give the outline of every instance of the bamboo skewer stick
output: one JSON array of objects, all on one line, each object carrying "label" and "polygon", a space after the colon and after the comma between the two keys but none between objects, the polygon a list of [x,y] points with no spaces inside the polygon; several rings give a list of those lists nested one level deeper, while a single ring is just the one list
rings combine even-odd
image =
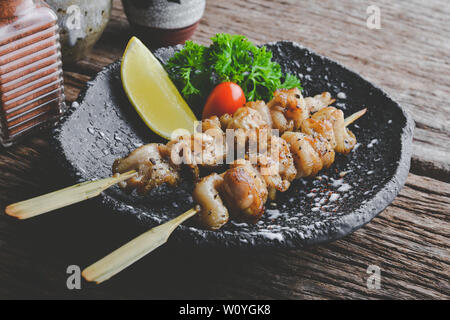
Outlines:
[{"label": "bamboo skewer stick", "polygon": [[344,122],[344,126],[346,127],[357,120],[361,117],[367,112],[367,108],[365,108],[353,114],[346,118],[345,118]]},{"label": "bamboo skewer stick", "polygon": [[76,203],[98,196],[101,192],[107,189],[113,185],[125,180],[129,179],[135,175],[137,171],[129,171],[129,172],[104,179],[94,181],[90,181],[82,183],[44,195],[20,202],[10,205],[5,209],[5,213],[21,220],[30,218]]},{"label": "bamboo skewer stick", "polygon": [[168,238],[179,225],[199,212],[200,210],[198,205],[179,216],[167,222],[144,233],[113,252],[102,259],[83,270],[82,275],[87,281],[99,284],[109,279],[160,246],[167,242]]}]

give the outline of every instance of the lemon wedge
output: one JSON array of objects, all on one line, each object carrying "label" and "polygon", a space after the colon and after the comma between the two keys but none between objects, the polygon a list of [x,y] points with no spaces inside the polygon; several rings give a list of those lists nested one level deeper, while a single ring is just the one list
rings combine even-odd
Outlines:
[{"label": "lemon wedge", "polygon": [[171,80],[163,67],[146,46],[137,37],[132,37],[129,42],[124,53],[121,65],[121,78],[124,89],[131,103],[145,123],[153,132],[166,139],[170,139],[173,132],[178,129],[183,129],[192,133],[194,130],[194,123],[197,119]]}]

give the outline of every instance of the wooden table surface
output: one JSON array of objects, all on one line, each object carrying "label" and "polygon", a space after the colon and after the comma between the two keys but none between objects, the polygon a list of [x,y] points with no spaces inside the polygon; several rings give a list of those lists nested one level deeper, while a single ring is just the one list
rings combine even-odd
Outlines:
[{"label": "wooden table surface", "polygon": [[[239,33],[258,43],[284,39],[296,41],[351,68],[385,90],[412,114],[417,123],[411,170],[405,186],[393,203],[368,225],[339,241],[329,244],[298,250],[229,250],[181,248],[170,242],[104,285],[96,286],[82,283],[82,290],[68,290],[66,269],[70,264],[85,267],[143,230],[90,203],[81,204],[25,222],[18,222],[0,214],[0,298],[193,298],[216,299],[241,298],[316,299],[343,298],[450,299],[450,239],[450,108],[448,103],[450,76],[450,8],[446,0],[412,1],[374,1],[381,8],[381,30],[372,30],[366,27],[367,8],[373,1],[348,0],[336,1],[209,0],[201,23],[193,38],[198,42],[206,44],[211,36],[218,32]],[[55,189],[63,185],[44,133],[10,149],[0,149],[0,206]],[[86,82],[102,68],[120,57],[132,32],[123,13],[120,1],[115,0],[112,20],[92,53],[74,67],[65,68],[66,97],[69,104],[76,99]],[[369,264],[381,267],[381,289],[368,289],[366,283]]]}]

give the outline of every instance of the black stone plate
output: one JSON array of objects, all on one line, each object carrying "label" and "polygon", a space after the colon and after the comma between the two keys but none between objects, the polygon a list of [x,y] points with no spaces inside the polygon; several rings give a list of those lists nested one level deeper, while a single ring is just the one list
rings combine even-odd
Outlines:
[{"label": "black stone plate", "polygon": [[[386,207],[396,196],[404,184],[409,170],[414,122],[403,109],[386,94],[352,71],[295,43],[283,41],[266,45],[274,53],[274,59],[281,64],[283,71],[297,74],[303,82],[305,96],[314,95],[328,90],[337,100],[335,105],[343,110],[347,116],[363,108],[368,108],[366,115],[351,127],[358,139],[357,148],[347,156],[338,156],[334,165],[315,178],[296,181],[287,192],[280,194],[276,202],[267,204],[267,211],[262,220],[256,225],[229,223],[219,231],[215,232],[198,229],[192,221],[178,228],[173,235],[176,240],[202,245],[235,246],[276,246],[295,247],[339,239],[366,224]],[[54,145],[63,165],[77,182],[111,176],[111,164],[116,158],[123,157],[140,145],[161,140],[144,125],[125,96],[120,79],[120,62],[118,61],[104,68],[88,85],[78,100],[54,131]],[[192,207],[192,183],[184,183],[181,187],[174,189],[162,187],[145,197],[124,194],[117,186],[107,190],[101,197],[102,204],[116,212],[135,216],[136,220],[149,226],[155,226],[180,214]],[[164,63],[179,47],[158,49],[155,55]],[[343,171],[348,172],[342,179],[340,175]]]}]

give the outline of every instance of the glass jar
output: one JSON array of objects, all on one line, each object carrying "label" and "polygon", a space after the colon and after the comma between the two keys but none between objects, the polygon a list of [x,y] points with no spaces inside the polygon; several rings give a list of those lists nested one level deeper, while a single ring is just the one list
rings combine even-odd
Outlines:
[{"label": "glass jar", "polygon": [[10,146],[19,139],[42,127],[54,123],[66,110],[63,83],[62,67],[57,20],[57,15],[41,0],[0,0],[0,143],[4,146]]}]

